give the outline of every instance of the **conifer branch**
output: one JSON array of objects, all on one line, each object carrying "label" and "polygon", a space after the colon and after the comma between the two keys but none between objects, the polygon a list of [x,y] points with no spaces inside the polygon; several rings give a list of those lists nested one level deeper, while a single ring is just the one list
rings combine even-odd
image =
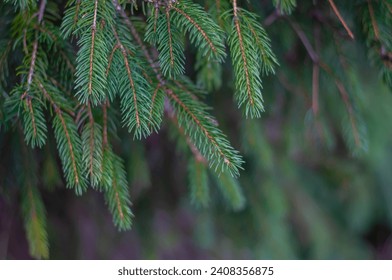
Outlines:
[{"label": "conifer branch", "polygon": [[134,107],[135,116],[137,128],[135,129],[139,129],[141,124],[140,123],[140,122],[137,97],[134,80],[133,78],[128,59],[128,55],[126,50],[119,38],[116,31],[113,28],[113,32],[117,41],[117,43],[121,51],[126,69],[127,74],[129,82],[132,92]]},{"label": "conifer branch", "polygon": [[89,151],[90,152],[89,161],[89,173],[91,178],[93,175],[93,169],[94,163],[93,165],[94,155],[94,145],[95,141],[94,140],[94,119],[92,113],[90,102],[88,102],[88,111],[90,130]]},{"label": "conifer branch", "polygon": [[112,184],[113,184],[112,186],[115,193],[115,198],[117,206],[117,211],[118,211],[121,222],[122,224],[124,220],[124,214],[122,210],[122,207],[117,188],[117,182],[116,178],[113,178]]},{"label": "conifer branch", "polygon": [[35,119],[34,110],[32,106],[31,98],[27,96],[26,101],[30,115],[31,115],[31,123],[33,130],[33,138],[37,138],[37,128]]},{"label": "conifer branch", "polygon": [[[269,40],[264,30],[256,20],[255,15],[251,13],[241,9],[237,5],[237,1],[233,1],[233,20],[232,29],[228,39],[232,60],[235,77],[235,82],[236,90],[235,97],[239,106],[245,105],[245,115],[252,118],[259,117],[264,110],[263,103],[263,97],[261,92],[262,84],[260,74],[263,70],[264,73],[273,72],[273,68],[277,61],[270,49]],[[263,58],[265,54],[267,59]],[[254,36],[256,33],[256,39]]]},{"label": "conifer branch", "polygon": [[108,118],[107,113],[108,101],[106,100],[102,106],[103,114],[103,148],[106,148],[108,144],[108,137],[107,126]]},{"label": "conifer branch", "polygon": [[[70,133],[63,115],[61,111],[58,107],[54,107],[57,115],[59,119],[63,130],[65,134],[66,139],[69,151],[73,174],[76,186],[80,185],[81,181],[80,183],[79,173],[77,170],[77,166],[75,153],[73,144],[72,143]],[[82,193],[82,189],[77,188],[79,189],[76,189],[77,194],[81,194]]]},{"label": "conifer branch", "polygon": [[75,6],[75,12],[73,20],[73,25],[74,29],[76,27],[79,16],[79,12],[81,3],[81,0],[77,0]]},{"label": "conifer branch", "polygon": [[[27,81],[27,88],[25,94],[27,95],[30,90],[30,88],[33,78],[35,68],[35,64],[37,56],[38,44],[38,39],[36,39],[33,44],[33,48],[31,56],[30,68],[29,69]],[[21,97],[24,98],[24,96]]]},{"label": "conifer branch", "polygon": [[237,2],[236,0],[233,0],[234,21],[234,23],[239,41],[240,51],[241,49],[241,54],[246,81],[246,89],[250,104],[251,107],[255,107],[254,102],[252,94],[252,90],[250,82],[250,76],[249,72],[248,65],[247,57],[246,57],[244,44],[242,36],[241,29],[238,17]]},{"label": "conifer branch", "polygon": [[[21,99],[19,104],[21,105],[23,104],[22,120],[24,130],[25,138],[26,143],[27,143],[33,147],[41,147],[45,144],[46,140],[46,134],[47,130],[44,116],[41,104],[37,98],[32,98],[31,96],[27,96],[23,99]],[[20,94],[23,89],[22,87],[17,87],[12,94]]]},{"label": "conifer branch", "polygon": [[72,0],[67,3],[65,12],[61,26],[61,32],[63,37],[66,38],[70,37],[72,35],[76,35],[81,33],[79,32],[78,31],[78,24],[82,2],[81,0]]},{"label": "conifer branch", "polygon": [[158,82],[158,84],[155,89],[153,93],[153,95],[151,99],[151,104],[150,108],[149,119],[148,126],[151,127],[153,123],[154,113],[154,111],[156,107],[158,102],[157,101],[160,97],[159,91],[160,91],[162,86]]},{"label": "conifer branch", "polygon": [[[181,117],[181,111],[186,114],[182,116],[187,118],[196,125],[197,129],[204,135],[205,140],[200,139],[195,133],[192,128],[188,127],[189,125],[184,126],[187,135],[189,135],[191,140],[201,153],[205,157],[209,160],[210,165],[220,172],[223,170],[228,169],[234,176],[238,176],[242,161],[241,157],[238,154],[229,144],[227,140],[213,122],[211,117],[208,116],[202,103],[198,104],[199,107],[204,108],[199,112],[196,105],[194,111],[184,103],[185,97],[182,99],[176,94],[167,86],[168,84],[161,74],[159,70],[155,65],[154,61],[144,45],[132,23],[127,18],[125,13],[122,9],[117,0],[113,0],[116,9],[124,19],[127,26],[138,44],[142,49],[145,56],[154,72],[159,83],[168,97],[174,102],[179,117]],[[195,99],[191,102],[197,102]],[[210,131],[214,131],[212,135]],[[182,120],[179,120],[181,125]]]},{"label": "conifer branch", "polygon": [[275,68],[274,70],[275,65],[279,65],[279,64],[274,54],[271,49],[270,40],[264,29],[256,21],[256,17],[252,14],[244,12],[247,16],[242,18],[246,24],[246,27],[249,29],[256,44],[260,53],[261,63],[263,74],[275,73]]},{"label": "conifer branch", "polygon": [[183,90],[183,92],[187,93],[192,99],[197,101],[198,99],[199,101],[199,98],[195,93],[191,91],[183,84],[176,80],[175,79],[174,83],[179,89]]},{"label": "conifer branch", "polygon": [[92,24],[91,29],[91,42],[90,53],[89,74],[88,89],[88,93],[91,97],[92,91],[92,81],[94,62],[93,64],[94,53],[94,49],[96,28],[97,16],[98,4],[98,0],[95,0],[94,7],[94,12],[93,10],[94,15]]},{"label": "conifer branch", "polygon": [[[76,90],[76,95],[81,103],[85,104],[89,101],[95,106],[105,101],[107,85],[106,70],[108,66],[108,56],[110,49],[111,28],[114,23],[114,10],[110,2],[98,0],[94,1],[82,1],[80,5],[80,13],[84,15],[82,19],[78,20],[77,27],[73,32],[80,37],[78,41],[79,48],[76,59],[77,64],[75,86]],[[64,26],[64,30],[67,28],[70,23],[63,21]],[[63,31],[65,34],[69,31]],[[105,23],[100,25],[99,22]]]},{"label": "conifer branch", "polygon": [[[145,78],[137,57],[132,57],[134,47],[130,36],[125,26],[120,25],[118,30],[113,30],[114,36],[119,52],[116,52],[113,57],[113,62],[117,67],[110,70],[110,75],[109,79],[116,81],[118,88],[109,88],[109,95],[113,96],[115,91],[119,92],[121,101],[122,122],[128,127],[129,132],[133,131],[136,138],[147,137],[154,130],[159,129],[160,119],[160,110],[154,107],[152,111],[151,95],[152,88]],[[150,119],[151,111],[155,117]]]},{"label": "conifer branch", "polygon": [[165,12],[166,20],[167,23],[168,37],[169,50],[170,56],[170,62],[171,68],[174,68],[174,59],[172,37],[171,27],[170,23],[170,19],[169,8],[167,8]]},{"label": "conifer branch", "polygon": [[106,74],[106,78],[108,76],[111,65],[112,65],[113,57],[116,51],[119,47],[118,43],[117,45],[116,43],[112,50],[109,56],[108,62],[108,66],[107,66],[105,74]]},{"label": "conifer branch", "polygon": [[133,215],[130,208],[131,204],[126,177],[122,160],[112,152],[111,146],[105,146],[103,154],[103,174],[104,174],[102,182],[104,186],[104,193],[109,209],[113,216],[114,224],[121,230],[127,230],[131,228]]},{"label": "conifer branch", "polygon": [[217,50],[214,44],[210,38],[201,26],[192,18],[185,12],[182,9],[178,8],[175,4],[174,6],[173,4],[172,9],[184,16],[200,33],[203,37],[204,39],[210,47],[213,52],[216,53],[217,51]]},{"label": "conifer branch", "polygon": [[[186,132],[197,146],[198,150],[202,151],[202,155],[208,158],[210,166],[220,173],[228,169],[233,176],[238,176],[242,160],[217,128],[206,115],[206,112],[202,109],[203,105],[195,100],[190,99],[180,93],[176,94],[169,88],[166,92],[169,98],[174,102],[177,113],[179,117],[179,123],[182,127],[184,122],[193,122],[195,126],[193,129],[189,124],[184,126]],[[201,133],[204,137],[200,139],[197,133]]]},{"label": "conifer branch", "polygon": [[157,23],[159,12],[159,7],[157,3],[155,3],[154,10],[154,29],[153,27],[154,34],[157,30]]},{"label": "conifer branch", "polygon": [[102,152],[102,135],[101,128],[94,120],[92,109],[90,104],[88,102],[87,110],[89,122],[85,126],[82,133],[83,159],[84,164],[87,170],[87,173],[90,179],[90,182],[93,187],[97,187],[98,186],[102,176],[102,161],[103,157]]},{"label": "conifer branch", "polygon": [[78,136],[72,120],[66,115],[62,111],[47,91],[45,87],[42,83],[39,83],[39,87],[44,96],[52,106],[56,114],[56,116],[53,121],[53,125],[58,146],[59,154],[63,165],[63,169],[66,177],[67,185],[71,188],[75,188],[76,195],[81,195],[86,187],[84,179],[81,177],[82,173],[80,159],[81,153],[80,144],[78,141]]},{"label": "conifer branch", "polygon": [[[38,38],[36,33],[36,38],[33,44],[33,50],[31,56],[32,57],[27,81],[28,84],[27,87],[29,91],[30,85],[31,85],[34,73],[36,58],[37,58],[38,44]],[[44,13],[46,4],[46,0],[41,0],[41,1],[38,14],[38,24],[41,24],[41,22],[43,18]]]},{"label": "conifer branch", "polygon": [[183,127],[181,127],[176,116],[173,108],[170,104],[170,103],[166,102],[165,107],[165,112],[176,127],[178,130],[181,136],[183,136],[196,161],[206,165],[208,164],[208,162],[205,157],[201,154],[197,147],[194,144],[190,138],[185,132]]},{"label": "conifer branch", "polygon": [[[113,3],[116,10],[121,16],[127,26],[131,32],[132,35],[141,49],[148,62],[151,66],[154,65],[154,62],[142,40],[139,35],[137,30],[135,28],[132,23],[129,19],[122,7],[119,3],[118,0],[113,0]],[[156,74],[156,70],[157,71],[156,67],[152,67],[152,68]]]}]

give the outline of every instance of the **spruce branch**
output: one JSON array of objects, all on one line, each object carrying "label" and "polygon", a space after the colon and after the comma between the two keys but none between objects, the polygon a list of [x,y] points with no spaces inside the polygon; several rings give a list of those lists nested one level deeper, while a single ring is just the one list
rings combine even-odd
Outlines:
[{"label": "spruce branch", "polygon": [[107,147],[108,143],[108,126],[107,128],[108,118],[107,113],[108,101],[106,100],[102,106],[103,120],[103,134],[102,138],[103,138],[102,146],[103,148]]},{"label": "spruce branch", "polygon": [[12,2],[13,5],[16,6],[21,10],[26,10],[34,8],[36,5],[37,0],[3,0],[7,3],[8,2]]},{"label": "spruce branch", "polygon": [[288,15],[292,13],[296,6],[297,5],[296,0],[273,0],[273,3],[276,8],[279,12],[281,14],[286,14]]},{"label": "spruce branch", "polygon": [[82,167],[82,149],[80,139],[74,122],[71,117],[63,112],[60,106],[49,93],[46,88],[47,87],[40,82],[39,86],[42,93],[52,106],[55,112],[55,116],[52,124],[54,131],[58,150],[67,184],[67,187],[75,189],[76,195],[81,195],[87,188],[84,175],[84,170]]},{"label": "spruce branch", "polygon": [[262,74],[265,75],[271,74],[275,74],[275,66],[279,65],[276,57],[272,50],[270,40],[264,28],[259,24],[258,19],[256,15],[246,11],[247,10],[241,10],[241,12],[244,16],[242,18],[246,24],[247,27],[250,31],[258,48],[259,53],[258,55],[262,69]]},{"label": "spruce branch", "polygon": [[[159,111],[151,107],[154,105],[151,101],[151,87],[145,78],[142,70],[138,64],[136,57],[129,55],[135,52],[131,50],[135,47],[131,44],[131,40],[125,30],[119,28],[119,34],[115,30],[113,31],[119,51],[113,55],[113,60],[119,68],[117,72],[115,68],[111,69],[113,71],[112,80],[116,74],[117,82],[121,100],[121,109],[123,122],[128,128],[129,132],[133,132],[135,137],[139,139],[150,135],[153,130],[157,130],[160,124]],[[125,71],[119,72],[121,69],[125,69]],[[154,115],[151,119],[152,112]]]},{"label": "spruce branch", "polygon": [[85,126],[82,133],[82,143],[83,155],[82,160],[85,167],[90,180],[90,182],[93,187],[97,187],[101,181],[102,173],[102,157],[103,159],[102,150],[103,152],[102,143],[102,133],[100,125],[95,122],[94,119],[92,109],[90,104],[88,103],[87,111],[88,113],[88,122]]},{"label": "spruce branch", "polygon": [[149,116],[148,127],[151,129],[156,128],[155,131],[158,132],[156,124],[154,127],[154,123],[158,123],[159,125],[162,121],[162,118],[164,110],[164,91],[161,84],[158,83],[153,93],[151,100],[150,111]]},{"label": "spruce branch", "polygon": [[224,48],[224,32],[199,5],[193,3],[187,0],[183,0],[176,4],[171,6],[171,9],[175,11],[173,21],[176,25],[179,28],[184,32],[189,32],[191,43],[195,43],[204,56],[222,62],[226,56]]},{"label": "spruce branch", "polygon": [[[390,7],[387,2],[383,1],[376,6],[373,6],[371,2],[367,0],[367,5],[363,4],[362,7],[361,13],[363,17],[362,22],[364,32],[366,36],[366,41],[371,61],[379,68],[385,82],[392,89],[392,54],[390,30],[389,26],[391,25],[392,19],[392,15]],[[384,20],[381,23],[380,18]]]},{"label": "spruce branch", "polygon": [[77,131],[76,127],[72,120],[68,115],[63,113],[58,107],[55,108],[56,114],[53,121],[53,127],[58,148],[60,158],[62,162],[64,174],[67,183],[67,187],[75,189],[76,195],[81,195],[86,190],[87,186],[83,174],[82,161],[81,157],[82,153],[81,143]]},{"label": "spruce branch", "polygon": [[170,89],[166,91],[166,93],[171,101],[176,111],[180,126],[184,127],[186,134],[189,135],[192,141],[200,151],[204,157],[208,159],[211,168],[220,173],[227,170],[234,176],[239,176],[239,169],[241,168],[242,160],[237,151],[232,148],[226,138],[213,122],[213,118],[207,113],[207,107],[202,103],[193,99],[185,93],[181,92],[176,93]]},{"label": "spruce branch", "polygon": [[159,60],[162,72],[165,77],[174,78],[179,75],[183,74],[185,70],[184,66],[185,62],[184,47],[184,36],[178,27],[174,23],[173,25],[174,19],[169,8],[166,8],[164,12],[158,16],[156,33],[154,30],[154,20],[150,17],[148,21],[147,30],[145,36],[145,40],[151,44],[155,44],[159,53]]},{"label": "spruce branch", "polygon": [[[33,78],[35,67],[36,60],[37,56],[38,46],[38,35],[37,32],[35,36],[36,38],[33,44],[33,50],[32,50],[30,66],[28,74],[27,82],[27,86],[26,95],[30,88],[31,84],[33,80]],[[44,13],[46,4],[46,0],[41,0],[41,2],[38,13],[38,24],[41,24],[41,22],[43,18]]]},{"label": "spruce branch", "polygon": [[[24,86],[24,91],[20,98],[24,102],[23,121],[25,137],[26,142],[30,144],[33,148],[37,146],[42,147],[46,141],[46,125],[41,106],[37,99],[39,97],[34,97],[34,92],[35,86],[33,83],[33,79],[35,74],[38,62],[37,61],[39,55],[38,52],[38,33],[35,31],[35,38],[32,44],[32,49],[31,54],[27,55],[24,60],[25,66],[29,65],[27,75],[27,80]],[[37,16],[38,20],[38,24],[41,24],[45,10],[46,0],[41,0]],[[40,68],[37,70],[43,74],[44,74],[45,69]],[[41,54],[43,60],[45,60],[45,55]],[[21,71],[21,74],[26,72]],[[44,64],[46,62],[39,62]],[[17,89],[14,94],[18,92]]]},{"label": "spruce branch", "polygon": [[105,200],[112,215],[115,226],[120,230],[127,230],[131,228],[133,215],[131,209],[131,203],[130,198],[124,165],[122,159],[113,153],[108,137],[108,112],[109,102],[107,99],[102,105],[102,131],[101,133],[102,145],[100,145],[102,157],[100,167],[101,174],[100,181],[98,186],[104,193]]},{"label": "spruce branch", "polygon": [[78,41],[79,49],[76,59],[77,64],[76,73],[75,87],[77,91],[76,95],[82,104],[86,104],[90,100],[93,106],[100,104],[105,100],[106,96],[107,80],[105,75],[108,64],[108,57],[110,46],[108,46],[111,36],[111,27],[114,23],[114,9],[111,2],[100,0],[93,1],[81,1],[80,13],[84,15],[77,23],[77,28],[74,32],[81,35]]},{"label": "spruce branch", "polygon": [[130,199],[124,166],[122,159],[113,153],[110,146],[105,146],[103,153],[103,177],[102,181],[105,199],[109,209],[113,216],[113,221],[116,227],[120,230],[127,230],[131,228],[133,215],[130,208],[131,204]]},{"label": "spruce branch", "polygon": [[139,113],[137,105],[137,97],[136,93],[135,84],[132,75],[128,59],[128,55],[127,52],[121,42],[115,30],[113,30],[115,36],[123,57],[126,70],[129,82],[132,92],[132,96],[134,107],[135,117],[137,129],[141,128],[140,127],[140,122]]},{"label": "spruce branch", "polygon": [[66,5],[66,9],[62,22],[60,29],[61,29],[62,36],[66,39],[67,39],[72,35],[76,35],[75,31],[77,28],[77,24],[80,16],[80,12],[81,0],[69,0]]},{"label": "spruce branch", "polygon": [[45,144],[46,140],[46,133],[47,131],[45,119],[42,108],[41,104],[34,98],[29,97],[25,97],[22,102],[24,103],[23,105],[24,109],[22,115],[23,125],[25,137],[25,141],[32,147],[41,147]]},{"label": "spruce branch", "polygon": [[91,44],[90,51],[89,66],[89,70],[88,89],[88,94],[91,95],[92,91],[92,84],[93,66],[94,51],[95,39],[95,35],[97,26],[97,14],[98,4],[98,0],[95,0],[94,7],[94,15],[92,24],[91,29]]},{"label": "spruce branch", "polygon": [[239,107],[245,105],[245,115],[252,118],[259,117],[264,110],[262,92],[261,94],[262,84],[260,76],[260,68],[266,73],[273,72],[273,68],[276,63],[276,59],[271,51],[268,38],[263,29],[255,19],[254,15],[239,8],[236,0],[233,0],[233,20],[232,29],[228,39],[231,54],[235,77],[236,92],[235,97],[238,103]]},{"label": "spruce branch", "polygon": [[165,106],[165,112],[166,114],[173,123],[177,129],[179,133],[185,140],[188,146],[194,157],[194,160],[205,165],[209,164],[205,157],[201,154],[199,150],[195,145],[190,138],[185,132],[184,128],[179,124],[178,119],[175,113],[174,109],[170,103],[166,99]]},{"label": "spruce branch", "polygon": [[135,28],[122,9],[117,0],[113,0],[117,12],[123,17],[126,24],[138,44],[142,49],[144,54],[155,74],[157,79],[174,107],[180,124],[185,130],[186,135],[188,135],[197,148],[205,158],[209,160],[209,165],[219,173],[227,169],[234,176],[238,176],[243,161],[236,150],[233,149],[221,131],[217,128],[215,120],[207,112],[207,107],[202,103],[193,99],[185,92],[181,90],[177,93],[173,90],[155,65],[154,60],[148,52]]},{"label": "spruce branch", "polygon": [[[104,91],[106,88],[106,81],[105,77],[102,77],[103,69],[105,69],[107,64],[105,59],[107,51],[105,40],[101,33],[97,34],[92,29],[91,33],[86,32],[78,42],[81,45],[76,59],[77,60],[76,77],[76,87],[77,91],[76,95],[82,104],[86,104],[90,99],[94,106],[95,105],[100,104],[105,97]],[[96,39],[101,41],[99,43],[95,43]]]}]

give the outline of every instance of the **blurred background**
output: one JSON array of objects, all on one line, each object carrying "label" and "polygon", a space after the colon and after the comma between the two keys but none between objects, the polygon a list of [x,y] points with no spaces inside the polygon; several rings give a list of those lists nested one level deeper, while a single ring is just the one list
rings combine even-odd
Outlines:
[{"label": "blurred background", "polygon": [[[263,78],[265,106],[265,112],[259,120],[246,120],[233,101],[232,69],[229,61],[217,70],[220,74],[218,79],[208,81],[208,73],[201,74],[194,69],[195,52],[190,48],[187,57],[187,73],[195,82],[208,88],[211,93],[205,98],[223,131],[244,157],[245,163],[239,179],[245,201],[243,206],[234,210],[224,200],[214,176],[209,174],[210,203],[208,207],[201,207],[192,202],[187,168],[191,153],[179,144],[167,119],[160,132],[141,142],[133,141],[131,136],[120,129],[115,149],[125,159],[134,215],[132,231],[119,232],[114,226],[102,194],[91,190],[81,197],[76,197],[73,191],[65,189],[53,140],[41,151],[33,151],[38,167],[38,178],[46,210],[51,259],[392,259],[392,99],[391,90],[383,81],[377,63],[372,59],[371,46],[367,41],[367,30],[359,15],[366,9],[367,1],[355,1],[338,7],[355,35],[355,40],[350,39],[326,1],[302,1],[289,17],[278,14],[270,1],[251,1],[248,8],[258,14],[271,39],[272,48],[280,62],[275,74]],[[7,191],[0,186],[0,259],[26,259],[30,257],[19,206],[20,201],[16,191]],[[18,174],[8,168],[14,162],[6,160],[14,153],[15,137],[5,134],[0,137],[0,172],[4,185],[12,185]],[[392,28],[379,23],[381,32],[389,36]],[[315,66],[313,54],[318,54],[321,66]],[[375,14],[380,12],[374,3]]]}]

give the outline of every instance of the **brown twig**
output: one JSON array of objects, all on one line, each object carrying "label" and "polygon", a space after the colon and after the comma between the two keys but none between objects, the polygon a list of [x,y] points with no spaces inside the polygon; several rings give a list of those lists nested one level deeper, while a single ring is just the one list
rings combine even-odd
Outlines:
[{"label": "brown twig", "polygon": [[352,104],[351,104],[349,95],[342,81],[335,75],[330,67],[321,61],[320,62],[320,67],[325,71],[331,76],[333,77],[338,90],[344,103],[349,116],[350,121],[354,138],[355,145],[358,147],[360,146],[360,137],[354,115],[354,109]]},{"label": "brown twig", "polygon": [[371,0],[367,0],[368,4],[369,12],[372,24],[372,25],[374,32],[375,37],[379,42],[380,35],[379,30],[375,17],[373,7],[370,1]]},{"label": "brown twig", "polygon": [[301,41],[309,55],[312,61],[318,63],[319,58],[313,47],[307,37],[305,33],[300,26],[300,25],[295,22],[289,18],[287,17],[285,17]]},{"label": "brown twig", "polygon": [[354,39],[354,36],[352,32],[349,28],[348,26],[341,15],[335,4],[333,0],[328,0],[334,12],[340,21],[350,37],[352,38],[350,39]]},{"label": "brown twig", "polygon": [[[319,112],[319,76],[320,70],[319,63],[317,62],[313,62],[312,77],[312,108],[314,116],[317,117]],[[314,29],[315,43],[316,54],[318,58],[319,57],[318,52],[319,54],[320,42],[320,28],[317,24]]]}]

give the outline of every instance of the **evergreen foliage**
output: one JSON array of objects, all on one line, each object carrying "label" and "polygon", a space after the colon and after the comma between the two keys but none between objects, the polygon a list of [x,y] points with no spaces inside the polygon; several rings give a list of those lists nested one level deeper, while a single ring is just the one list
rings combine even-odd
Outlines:
[{"label": "evergreen foliage", "polygon": [[276,8],[282,13],[287,14],[289,14],[295,9],[296,5],[296,0],[273,0],[273,3]]},{"label": "evergreen foliage", "polygon": [[[337,5],[332,0],[301,3],[294,0],[249,1],[183,0],[142,0],[134,1],[82,0],[57,1],[5,0],[0,2],[0,147],[14,146],[18,151],[1,159],[1,166],[0,194],[13,193],[12,181],[17,181],[25,227],[31,255],[36,258],[50,258],[45,205],[41,197],[42,185],[61,185],[58,173],[63,175],[65,186],[80,196],[90,188],[102,193],[118,230],[130,230],[133,218],[128,167],[133,157],[141,162],[137,140],[150,145],[160,133],[170,127],[188,163],[188,179],[190,199],[198,208],[211,207],[216,188],[227,205],[234,211],[246,211],[247,205],[257,205],[251,215],[257,225],[270,222],[279,230],[286,229],[285,220],[288,216],[288,196],[297,201],[306,200],[299,183],[306,173],[272,153],[274,145],[283,147],[288,154],[295,154],[305,142],[289,132],[303,130],[320,147],[332,149],[338,145],[342,136],[352,155],[361,157],[369,150],[368,131],[362,111],[366,105],[359,95],[360,79],[351,75],[353,66],[347,62],[351,56],[345,43],[355,37],[361,47],[367,51],[370,63],[379,71],[386,85],[392,90],[392,4],[390,0],[354,1]],[[287,143],[272,144],[254,118],[262,118],[266,103],[268,115],[283,111],[288,123],[279,133],[287,135]],[[269,221],[259,216],[258,210],[272,208],[274,203],[284,205],[274,221]],[[232,110],[226,109],[230,91],[246,119],[239,122]],[[247,166],[255,174],[239,180],[245,161],[234,146],[239,147],[242,141]],[[287,184],[278,176],[287,172],[297,187],[277,190],[272,186]],[[265,190],[252,192],[242,185],[265,180]],[[292,93],[287,99],[293,102],[279,101],[278,92]],[[232,123],[241,125],[241,137],[235,136],[236,127],[229,128]],[[312,16],[299,23],[300,15],[310,11]],[[259,177],[258,170],[272,174],[269,179]],[[257,228],[259,234],[274,235],[265,228]],[[319,232],[304,219],[309,232]],[[210,106],[219,99],[221,111]],[[268,204],[267,191],[275,200]],[[290,238],[284,235],[281,239],[290,244]],[[23,162],[11,167],[7,162]],[[52,153],[55,149],[58,156],[58,162]],[[137,151],[127,150],[135,144]],[[315,206],[310,203],[308,209],[315,210]],[[322,219],[320,223],[323,228],[327,222]],[[317,218],[323,215],[310,211]],[[276,108],[271,108],[276,96]],[[317,175],[309,179],[318,181]]]},{"label": "evergreen foliage", "polygon": [[257,17],[251,13],[234,6],[233,11],[234,18],[230,35],[228,41],[231,53],[235,75],[236,97],[239,106],[245,105],[245,115],[252,118],[259,117],[264,110],[262,93],[261,71],[264,73],[274,72],[274,66],[277,62],[270,48],[269,40],[264,30],[257,21]]}]

